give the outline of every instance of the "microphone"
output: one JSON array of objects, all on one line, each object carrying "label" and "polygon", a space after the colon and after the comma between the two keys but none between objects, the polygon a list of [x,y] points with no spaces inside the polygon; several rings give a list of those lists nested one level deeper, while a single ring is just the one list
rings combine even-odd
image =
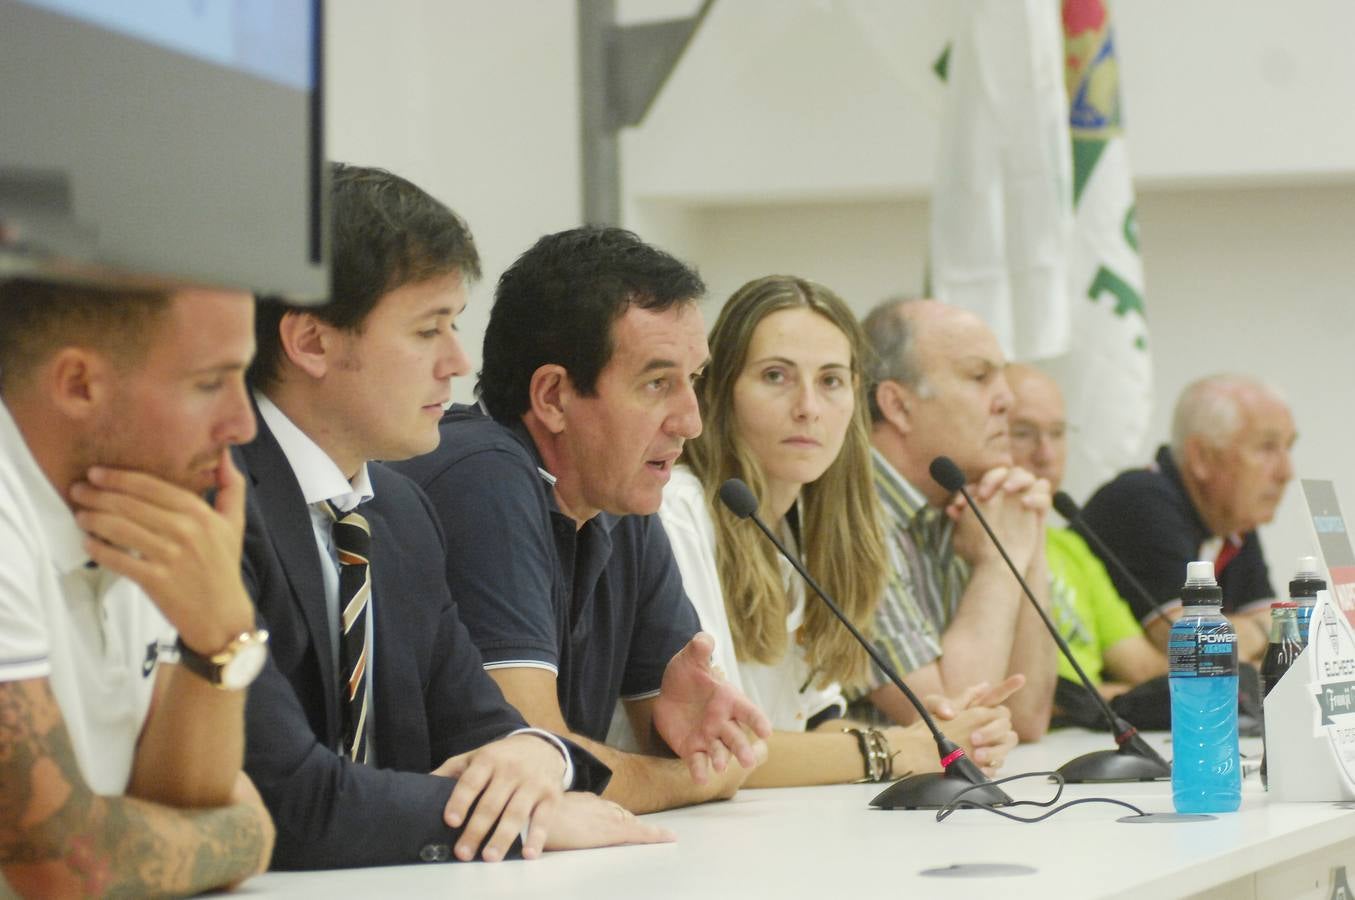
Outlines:
[{"label": "microphone", "polygon": [[1084,687],[1097,703],[1115,739],[1118,749],[1089,753],[1070,761],[1058,770],[1068,783],[1095,782],[1148,781],[1170,777],[1170,766],[1143,738],[1134,726],[1115,713],[1096,689],[1046,612],[1041,606],[966,488],[964,475],[954,461],[945,456],[937,456],[929,466],[931,478],[948,491],[963,495],[972,511],[1017,580],[1023,592],[1035,609],[1061,652],[1071,665]]},{"label": "microphone", "polygon": [[1075,500],[1065,491],[1060,490],[1053,495],[1052,505],[1059,514],[1071,523],[1080,517],[1081,511]]},{"label": "microphone", "polygon": [[1053,507],[1070,524],[1077,524],[1081,526],[1080,533],[1086,536],[1095,547],[1102,559],[1110,561],[1125,580],[1144,603],[1161,617],[1165,617],[1166,613],[1141,582],[1137,579],[1129,568],[1089,526],[1082,518],[1082,510],[1073,498],[1064,491],[1057,491],[1053,498]]},{"label": "microphone", "polygon": [[[957,744],[952,741],[940,730],[924,705],[875,648],[860,632],[836,603],[756,513],[757,499],[746,483],[736,477],[724,481],[719,490],[720,499],[737,518],[751,520],[774,545],[865,650],[876,665],[904,694],[917,711],[935,739],[942,768],[942,773],[924,773],[899,779],[870,801],[870,805],[880,808],[930,809],[945,807],[962,791],[978,805],[999,806],[1012,804],[1010,797],[991,782]],[[984,788],[973,789],[972,785],[991,785]]]}]

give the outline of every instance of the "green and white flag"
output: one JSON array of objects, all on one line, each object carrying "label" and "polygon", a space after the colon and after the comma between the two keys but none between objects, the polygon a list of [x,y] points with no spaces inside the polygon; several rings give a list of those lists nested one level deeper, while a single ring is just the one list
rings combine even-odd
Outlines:
[{"label": "green and white flag", "polygon": [[1063,385],[1073,432],[1065,488],[1080,501],[1121,469],[1144,463],[1141,447],[1152,410],[1152,366],[1143,299],[1143,268],[1139,253],[1135,201],[1123,125],[1115,42],[1106,0],[1064,0],[1062,8],[1070,130],[1072,138],[1074,227],[1068,262],[1070,338],[1069,352],[1044,366]]},{"label": "green and white flag", "polygon": [[1037,362],[1063,386],[1073,427],[1065,489],[1081,500],[1121,469],[1144,463],[1141,447],[1151,413],[1152,381],[1131,175],[1122,128],[1118,70],[1108,7],[1102,0],[850,0],[841,5],[857,18],[866,41],[940,120],[939,168],[933,192],[929,282],[932,296],[973,310],[991,326],[1011,359]]},{"label": "green and white flag", "polygon": [[1072,228],[1071,169],[1062,37],[1057,0],[960,0],[949,7],[954,19],[942,69],[946,96],[941,115],[937,174],[932,194],[930,281],[934,298],[975,312],[989,324],[1010,358],[1039,359],[1062,353],[1069,347],[1068,252]]}]

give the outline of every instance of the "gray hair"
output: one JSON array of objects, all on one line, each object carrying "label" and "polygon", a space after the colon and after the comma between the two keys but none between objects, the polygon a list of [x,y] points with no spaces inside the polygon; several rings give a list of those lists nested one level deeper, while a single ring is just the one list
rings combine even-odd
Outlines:
[{"label": "gray hair", "polygon": [[1214,447],[1225,446],[1242,426],[1244,399],[1247,394],[1259,394],[1282,404],[1286,402],[1278,390],[1251,377],[1233,374],[1215,374],[1200,379],[1188,385],[1179,396],[1173,415],[1171,434],[1171,452],[1174,461],[1179,465],[1184,461],[1186,442],[1197,435]]},{"label": "gray hair", "polygon": [[916,329],[904,312],[909,304],[922,301],[919,297],[901,296],[887,299],[875,306],[863,320],[863,329],[873,354],[869,373],[870,381],[867,396],[872,424],[884,419],[876,398],[876,390],[883,381],[892,380],[908,386],[924,396],[930,393],[916,350]]}]

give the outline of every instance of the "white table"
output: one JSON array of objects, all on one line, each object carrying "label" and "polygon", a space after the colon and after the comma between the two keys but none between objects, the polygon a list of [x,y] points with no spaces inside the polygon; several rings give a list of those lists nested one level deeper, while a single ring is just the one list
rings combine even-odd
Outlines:
[{"label": "white table", "polygon": [[[867,806],[879,785],[743,791],[734,800],[657,814],[650,818],[678,832],[677,844],[547,854],[535,862],[422,865],[317,873],[271,873],[246,884],[242,894],[275,897],[455,896],[465,898],[736,898],[755,900],[806,897],[856,899],[934,897],[1056,898],[1202,896],[1214,898],[1327,897],[1330,867],[1344,864],[1355,882],[1355,811],[1332,804],[1271,803],[1253,774],[1244,781],[1242,810],[1205,823],[1123,824],[1115,820],[1129,812],[1115,805],[1081,805],[1038,824],[1019,824],[982,811],[961,811],[939,824],[933,812],[873,810]],[[1113,746],[1108,736],[1071,730],[1014,751],[1003,774],[1052,768],[1084,752]],[[1068,787],[1063,798],[1102,796],[1129,801],[1149,812],[1172,812],[1169,783]],[[1024,864],[1037,870],[1034,874],[974,879],[923,877],[922,869],[972,862]],[[1015,799],[1043,799],[1051,788],[1035,780],[1008,788]],[[1244,753],[1259,752],[1259,741],[1244,741]]]}]

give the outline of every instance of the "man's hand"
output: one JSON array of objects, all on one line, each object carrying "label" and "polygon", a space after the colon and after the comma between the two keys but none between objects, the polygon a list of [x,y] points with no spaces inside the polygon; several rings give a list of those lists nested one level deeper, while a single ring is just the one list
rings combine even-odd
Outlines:
[{"label": "man's hand", "polygon": [[1010,711],[1001,704],[1025,683],[1024,675],[1014,674],[994,687],[984,683],[972,686],[955,700],[938,695],[929,695],[925,701],[928,708],[942,723],[942,730],[953,740],[962,745],[973,760],[990,776],[994,775],[1004,762],[1007,755],[1018,742],[1018,737],[1012,727]]},{"label": "man's hand", "polygon": [[755,754],[754,767],[745,767],[739,763],[737,759],[730,759],[722,772],[715,773],[702,785],[701,802],[720,801],[733,798],[748,779],[752,772],[767,759],[769,751],[766,742],[754,738],[751,743]]},{"label": "man's hand", "polygon": [[745,770],[752,771],[765,757],[766,750],[762,740],[771,735],[770,721],[751,701],[713,669],[711,662],[714,644],[710,635],[700,632],[667,664],[659,695],[653,707],[653,726],[674,753],[687,763],[693,782],[702,786],[711,778],[711,771],[724,772],[732,755]]},{"label": "man's hand", "polygon": [[78,481],[69,488],[79,526],[89,535],[84,546],[94,562],[139,584],[179,633],[187,647],[205,655],[218,652],[233,638],[253,627],[253,610],[241,580],[240,565],[243,537],[245,482],[225,449],[218,462],[215,507],[187,489],[142,472],[97,466],[87,470],[87,481]]},{"label": "man's hand", "polygon": [[[588,793],[568,792],[553,808],[545,826],[548,833],[545,850],[570,850],[629,844],[671,842],[677,839],[671,831],[644,822],[618,804]],[[534,858],[540,851],[533,851],[530,855],[524,847],[523,857]]]},{"label": "man's hand", "polygon": [[[1018,467],[997,467],[986,472],[970,490],[971,495],[1019,571],[1025,571],[1036,551],[1043,548],[1043,530],[1045,518],[1051,503],[1049,483]],[[964,495],[957,495],[945,512],[956,523],[954,546],[957,553],[973,566],[1001,561],[1000,553],[988,537],[976,516],[970,513]]]},{"label": "man's hand", "polygon": [[[523,856],[537,856],[546,843],[548,822],[563,793],[562,780],[566,763],[555,745],[539,736],[531,734],[516,734],[448,759],[431,774],[459,779],[445,807],[444,818],[449,827],[465,826],[454,850],[458,860],[473,860],[478,850],[485,861],[501,860],[523,828],[530,823],[523,849]],[[486,843],[485,838],[497,820],[498,825]],[[465,820],[473,805],[474,813]]]}]

